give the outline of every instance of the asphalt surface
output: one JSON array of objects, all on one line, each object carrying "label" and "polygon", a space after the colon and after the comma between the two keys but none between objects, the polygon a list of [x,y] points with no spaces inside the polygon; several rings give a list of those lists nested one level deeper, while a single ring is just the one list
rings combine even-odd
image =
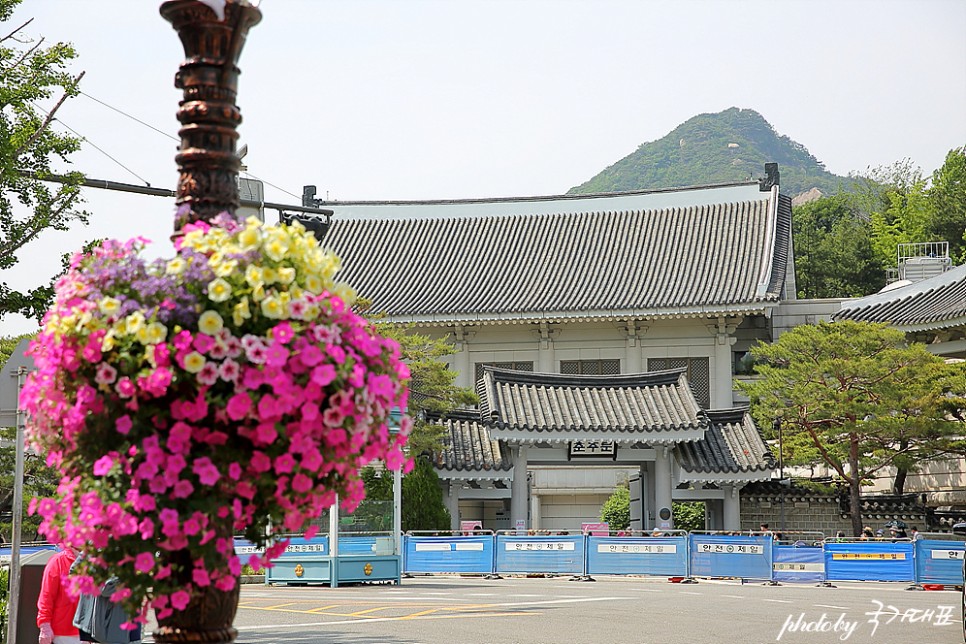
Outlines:
[{"label": "asphalt surface", "polygon": [[963,643],[959,591],[909,591],[908,584],[837,582],[834,589],[810,584],[773,586],[729,580],[701,580],[696,584],[670,583],[666,578],[600,577],[595,581],[571,581],[569,577],[484,579],[480,577],[435,576],[404,579],[402,585],[357,585],[333,589],[326,586],[299,587],[244,585],[236,621],[239,644],[278,642],[361,644],[517,644],[604,643],[608,644],[747,643],[906,642],[920,644]]}]

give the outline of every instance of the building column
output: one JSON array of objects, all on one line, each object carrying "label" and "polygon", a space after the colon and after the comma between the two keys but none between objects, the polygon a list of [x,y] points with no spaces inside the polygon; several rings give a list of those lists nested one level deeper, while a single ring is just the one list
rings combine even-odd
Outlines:
[{"label": "building column", "polygon": [[723,517],[724,530],[733,531],[738,531],[741,529],[740,520],[740,498],[739,491],[742,486],[738,484],[730,484],[724,486]]},{"label": "building column", "polygon": [[741,320],[741,318],[728,320],[724,316],[719,316],[716,324],[707,325],[709,330],[715,338],[714,348],[713,385],[711,389],[710,403],[712,409],[729,408],[734,407],[733,394],[734,385],[733,380],[732,347],[738,338],[732,336]]},{"label": "building column", "polygon": [[555,355],[553,339],[557,332],[554,328],[553,330],[548,323],[542,322],[539,326],[537,332],[539,336],[538,359],[537,371],[544,373],[557,373],[558,369],[555,366]]},{"label": "building column", "polygon": [[530,497],[530,528],[535,530],[541,528],[541,498],[539,494],[531,492]]},{"label": "building column", "polygon": [[459,529],[460,524],[459,507],[459,495],[460,487],[452,480],[447,482],[447,489],[445,490],[444,499],[445,505],[450,514],[451,519],[450,524],[450,529],[455,531]]},{"label": "building column", "polygon": [[649,327],[634,320],[627,320],[623,330],[625,337],[625,354],[626,358],[625,373],[640,373],[644,371],[642,356],[642,349],[640,345],[640,340],[647,331]]},{"label": "building column", "polygon": [[656,457],[654,470],[655,518],[655,528],[668,529],[674,528],[672,510],[672,471],[670,458],[671,446],[657,445],[655,449]]},{"label": "building column", "polygon": [[454,337],[454,344],[456,351],[454,355],[454,370],[458,372],[455,385],[468,388],[475,390],[475,375],[470,358],[469,343],[470,339],[475,335],[475,331],[471,331],[462,325],[457,325],[453,331]]},{"label": "building column", "polygon": [[527,446],[512,446],[511,450],[513,461],[513,477],[511,484],[510,528],[515,530],[520,520],[525,527],[527,523],[528,497],[528,483]]}]

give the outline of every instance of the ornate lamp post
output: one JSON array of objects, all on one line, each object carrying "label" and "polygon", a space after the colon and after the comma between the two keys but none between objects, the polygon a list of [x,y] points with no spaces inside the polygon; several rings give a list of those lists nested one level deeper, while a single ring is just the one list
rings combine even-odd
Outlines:
[{"label": "ornate lamp post", "polygon": [[[175,223],[175,235],[186,224],[198,221],[209,221],[222,212],[233,214],[239,205],[237,182],[240,160],[236,153],[237,127],[243,118],[235,103],[239,71],[237,64],[249,29],[261,20],[261,12],[244,0],[226,0],[221,17],[211,5],[222,8],[220,2],[202,2],[195,0],[169,0],[161,5],[160,14],[170,22],[180,37],[186,57],[175,77],[175,86],[183,90],[183,100],[179,103],[178,120],[182,123],[180,148],[176,157],[179,173],[176,202],[180,206]],[[187,608],[159,621],[159,627],[154,633],[154,640],[160,644],[178,642],[230,643],[235,641],[237,631],[232,625],[237,609],[240,588],[237,583],[232,590],[225,592],[210,586],[193,596]],[[185,563],[190,563],[192,554],[184,550]]]},{"label": "ornate lamp post", "polygon": [[175,77],[175,86],[184,91],[177,115],[182,125],[180,130],[181,144],[176,159],[179,171],[176,202],[181,208],[175,224],[176,232],[187,223],[202,220],[207,221],[224,211],[234,213],[239,205],[237,182],[240,160],[236,153],[237,127],[242,121],[241,113],[235,102],[240,71],[237,64],[249,29],[261,20],[261,12],[245,0],[224,0],[223,16],[218,15],[212,5],[221,8],[221,1],[203,2],[196,0],[169,0],[161,5],[161,15],[170,22],[180,37],[186,57]]}]

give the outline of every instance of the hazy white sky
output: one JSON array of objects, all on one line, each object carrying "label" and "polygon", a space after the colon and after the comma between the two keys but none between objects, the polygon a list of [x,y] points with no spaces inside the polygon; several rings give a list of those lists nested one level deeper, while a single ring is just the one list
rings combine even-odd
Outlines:
[{"label": "hazy white sky", "polygon": [[[966,144],[966,1],[960,0],[623,0],[262,0],[263,21],[250,32],[240,64],[241,140],[250,150],[245,162],[252,174],[282,189],[266,186],[267,201],[299,203],[303,184],[318,185],[318,197],[344,200],[423,199],[560,194],[696,114],[736,107],[756,109],[781,133],[805,145],[832,172],[843,174],[908,158],[928,173],[940,165],[949,149]],[[161,17],[155,0],[25,0],[10,25],[33,17],[28,34],[74,43],[80,55],[74,69],[86,71],[82,96],[65,104],[58,119],[129,169],[89,145],[74,157],[74,167],[94,178],[174,188],[179,93],[172,81],[183,54],[177,35]],[[157,243],[157,254],[168,254],[173,200],[87,189],[91,225],[68,233],[48,233],[21,253],[21,264],[0,277],[18,289],[45,282],[59,269],[59,257],[91,238],[146,236]],[[29,331],[35,324],[11,317],[0,321],[0,335]],[[95,101],[106,103],[159,129],[161,134]]]}]

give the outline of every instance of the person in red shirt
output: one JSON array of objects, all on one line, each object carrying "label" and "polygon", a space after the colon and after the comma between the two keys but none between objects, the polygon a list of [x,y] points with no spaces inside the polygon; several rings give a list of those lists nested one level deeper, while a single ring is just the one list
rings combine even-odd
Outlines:
[{"label": "person in red shirt", "polygon": [[45,566],[38,602],[37,625],[40,630],[39,644],[80,644],[79,631],[72,625],[77,606],[77,600],[69,597],[67,581],[70,567],[76,557],[76,553],[70,546],[63,546],[63,549],[53,556]]}]

